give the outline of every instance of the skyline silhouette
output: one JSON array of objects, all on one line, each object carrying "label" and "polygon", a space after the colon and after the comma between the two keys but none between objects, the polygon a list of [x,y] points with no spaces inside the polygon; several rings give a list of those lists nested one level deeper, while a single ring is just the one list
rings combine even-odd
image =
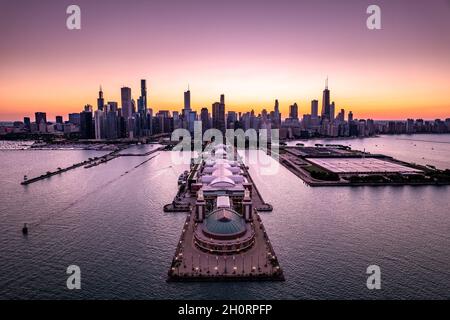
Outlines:
[{"label": "skyline silhouette", "polygon": [[38,2],[28,1],[1,3],[2,11],[9,13],[0,23],[4,40],[0,47],[2,54],[2,72],[0,76],[0,120],[17,120],[38,110],[45,110],[50,117],[78,111],[87,103],[94,104],[99,83],[110,101],[120,101],[120,86],[129,85],[134,93],[138,92],[139,84],[135,79],[148,78],[148,105],[155,111],[180,109],[183,99],[178,93],[184,91],[188,84],[193,92],[192,107],[197,110],[210,105],[214,98],[224,92],[228,97],[228,108],[237,112],[253,109],[258,112],[271,107],[275,99],[279,100],[281,114],[287,114],[289,106],[296,101],[300,109],[307,109],[311,100],[320,98],[324,79],[328,74],[337,106],[359,113],[361,118],[372,118],[382,120],[396,120],[408,118],[445,119],[450,109],[448,98],[450,63],[450,44],[448,33],[450,27],[448,2],[443,0],[428,3],[420,1],[378,1],[382,15],[382,30],[367,30],[367,3],[356,1],[256,1],[219,3],[207,1],[136,1],[131,4],[126,1],[78,1],[82,14],[82,30],[68,30],[65,25],[67,2]]}]

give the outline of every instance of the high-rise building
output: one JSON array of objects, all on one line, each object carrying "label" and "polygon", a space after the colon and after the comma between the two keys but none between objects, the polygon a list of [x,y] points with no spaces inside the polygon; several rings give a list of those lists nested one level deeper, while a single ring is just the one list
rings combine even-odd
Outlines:
[{"label": "high-rise building", "polygon": [[280,128],[281,126],[281,114],[279,110],[279,103],[277,98],[275,101],[275,102],[273,114],[273,120],[272,122],[274,126],[274,128]]},{"label": "high-rise building", "polygon": [[220,98],[220,102],[215,102],[212,106],[212,114],[213,128],[220,130],[223,133],[225,133],[226,126],[225,119],[225,98],[223,94],[222,94]]},{"label": "high-rise building", "polygon": [[237,113],[233,111],[228,111],[227,116],[227,128],[234,129],[235,129],[234,126],[237,121]]},{"label": "high-rise building", "polygon": [[188,129],[191,134],[195,133],[194,132],[194,126],[195,122],[197,119],[197,112],[195,111],[190,111],[189,113],[188,124],[189,122],[189,127]]},{"label": "high-rise building", "polygon": [[315,119],[318,118],[318,100],[312,100],[311,103],[311,118]]},{"label": "high-rise building", "polygon": [[92,112],[88,111],[84,111],[80,113],[80,130],[81,138],[84,139],[92,139],[95,137],[94,132],[93,121]]},{"label": "high-rise building", "polygon": [[119,122],[117,112],[117,110],[113,111],[111,107],[110,108],[106,114],[106,138],[109,139],[115,139],[119,138]]},{"label": "high-rise building", "polygon": [[200,114],[200,119],[202,123],[202,131],[203,133],[210,128],[210,123],[208,109],[206,108],[202,108]]},{"label": "high-rise building", "polygon": [[338,121],[343,122],[345,121],[345,110],[343,109],[342,108],[339,114],[338,113],[337,119]]},{"label": "high-rise building", "polygon": [[35,121],[38,126],[41,122],[46,123],[47,123],[46,113],[44,112],[35,112]]},{"label": "high-rise building", "polygon": [[31,121],[30,117],[24,117],[24,128],[28,130],[30,130],[31,126]]},{"label": "high-rise building", "polygon": [[133,116],[136,112],[136,104],[134,99],[132,99],[131,102],[132,110],[131,117],[133,117]]},{"label": "high-rise building", "polygon": [[69,120],[69,124],[70,122],[71,124],[79,126],[80,124],[80,113],[70,113],[68,116]]},{"label": "high-rise building", "polygon": [[189,110],[190,112],[191,108],[191,102],[190,104],[191,99],[189,87],[188,89],[185,93],[184,91],[184,110]]},{"label": "high-rise building", "polygon": [[105,139],[106,137],[106,123],[105,112],[101,110],[96,110],[94,113],[95,136],[95,139],[99,140],[100,139]]},{"label": "high-rise building", "polygon": [[63,124],[63,116],[56,116],[55,119],[56,119],[56,123],[59,124]]},{"label": "high-rise building", "polygon": [[326,80],[325,88],[323,92],[322,106],[322,110],[321,115],[322,115],[322,119],[326,119],[330,120],[330,92],[328,88],[328,77]]},{"label": "high-rise building", "polygon": [[334,101],[330,104],[329,111],[329,118],[331,122],[335,119],[335,105]]},{"label": "high-rise building", "polygon": [[348,114],[348,122],[352,122],[353,120],[353,113],[351,110]]},{"label": "high-rise building", "polygon": [[121,90],[121,105],[122,115],[126,122],[127,123],[129,118],[131,118],[132,114],[132,103],[131,92],[131,88],[127,87],[122,87]]},{"label": "high-rise building", "polygon": [[98,110],[103,111],[104,109],[104,101],[102,87],[100,86],[99,92],[99,96],[97,100],[97,106]]},{"label": "high-rise building", "polygon": [[109,112],[117,112],[119,108],[118,109],[118,104],[117,102],[109,101],[108,100],[106,107],[106,111]]},{"label": "high-rise building", "polygon": [[145,79],[141,79],[141,95],[138,100],[138,112],[144,114],[146,113],[147,107],[147,92],[146,81]]},{"label": "high-rise building", "polygon": [[290,106],[289,111],[289,118],[291,118],[293,120],[298,120],[298,107],[297,103],[294,103],[294,104]]}]

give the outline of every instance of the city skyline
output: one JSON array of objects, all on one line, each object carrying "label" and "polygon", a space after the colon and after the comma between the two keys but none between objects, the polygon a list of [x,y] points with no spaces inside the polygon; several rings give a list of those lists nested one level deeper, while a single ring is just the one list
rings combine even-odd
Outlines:
[{"label": "city skyline", "polygon": [[[450,5],[442,0],[431,5],[417,1],[379,2],[382,12],[383,30],[370,31],[365,27],[367,4],[355,1],[330,2],[326,1],[295,3],[289,2],[248,2],[239,5],[232,1],[226,5],[201,1],[176,3],[177,10],[171,10],[174,4],[136,2],[132,7],[123,1],[96,2],[78,1],[83,17],[82,30],[72,31],[65,29],[66,3],[43,2],[38,4],[30,1],[27,7],[34,14],[30,18],[22,4],[4,3],[1,10],[11,13],[0,22],[0,26],[5,32],[5,41],[1,45],[3,63],[0,78],[0,121],[19,120],[39,110],[47,112],[49,118],[78,111],[87,103],[96,106],[96,89],[101,83],[106,101],[120,101],[120,87],[129,86],[136,101],[139,94],[139,83],[134,79],[147,79],[148,97],[147,105],[155,112],[162,110],[182,110],[183,98],[180,94],[189,85],[192,92],[191,107],[198,112],[204,107],[209,107],[221,93],[227,95],[227,110],[240,111],[270,109],[277,98],[283,118],[287,115],[291,104],[297,103],[300,116],[309,110],[310,101],[316,99],[321,103],[324,78],[329,77],[337,109],[351,110],[361,118],[372,118],[378,120],[399,120],[408,118],[445,119],[450,109],[448,97],[450,64],[450,42],[445,32],[450,26],[447,16]],[[127,20],[126,28],[110,22]]]},{"label": "city skyline", "polygon": [[[145,95],[145,109],[152,110],[153,115],[159,112],[169,112],[169,116],[174,112],[182,114],[184,110],[192,111],[200,115],[203,109],[207,109],[210,115],[213,113],[214,105],[219,103],[212,98],[204,105],[193,105],[190,86],[189,83],[185,92],[183,89],[183,98],[181,96],[179,105],[167,108],[153,108],[151,104],[148,104],[147,95],[147,79],[141,79],[137,88],[125,84],[116,90],[120,93],[112,95],[115,99],[105,94],[104,86],[100,83],[98,91],[94,91],[97,95],[77,108],[66,113],[57,110],[53,112],[49,112],[44,109],[39,109],[31,110],[27,113],[16,119],[0,119],[0,121],[9,122],[20,121],[27,117],[31,117],[36,113],[45,113],[48,122],[58,122],[58,117],[62,117],[67,116],[72,113],[78,113],[88,106],[92,107],[92,111],[97,110],[103,111],[103,107],[105,107],[109,104],[114,104],[116,109],[122,109],[124,103],[123,96],[125,93],[127,104],[126,109],[130,109],[131,116],[131,108],[139,110],[140,100],[143,94]],[[350,106],[345,106],[336,102],[334,98],[335,91],[330,98],[329,78],[326,76],[325,85],[322,89],[324,91],[308,101],[302,101],[303,105],[297,101],[287,102],[284,106],[280,104],[280,99],[275,98],[266,105],[259,108],[251,107],[234,108],[228,105],[225,114],[229,112],[245,114],[252,111],[259,116],[263,113],[272,110],[273,107],[279,108],[281,119],[285,120],[291,117],[291,109],[295,104],[297,111],[297,115],[299,119],[306,115],[312,114],[312,104],[315,104],[317,115],[322,117],[330,113],[329,106],[333,105],[333,114],[338,115],[340,110],[344,109],[348,112],[356,113]],[[444,120],[449,118],[447,110],[442,117],[433,118],[419,117],[412,117],[405,113],[404,118],[374,118],[370,114],[366,117],[359,113],[359,119],[371,119],[379,121],[404,121],[410,118],[428,120],[430,121],[438,119]],[[220,98],[223,99],[226,94],[220,93]]]}]

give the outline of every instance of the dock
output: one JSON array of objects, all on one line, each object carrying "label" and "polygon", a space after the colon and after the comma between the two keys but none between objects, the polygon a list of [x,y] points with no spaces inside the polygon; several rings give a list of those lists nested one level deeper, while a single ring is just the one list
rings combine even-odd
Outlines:
[{"label": "dock", "polygon": [[[197,196],[187,190],[177,193],[173,203],[166,206],[176,212],[176,206],[184,209],[187,214],[168,273],[167,281],[270,281],[283,281],[285,278],[262,221],[259,212],[272,210],[272,206],[264,201],[256,187],[245,165],[241,163],[240,168],[247,179],[246,185],[251,185],[251,199],[253,206],[248,224],[254,234],[254,239],[251,246],[241,251],[239,249],[228,253],[216,252],[197,246],[199,224],[201,224],[196,217],[198,210],[196,206]],[[192,166],[189,176],[194,176],[193,172],[199,169],[198,164]]]},{"label": "dock", "polygon": [[21,185],[28,185],[42,180],[47,179],[53,176],[61,174],[80,167],[84,167],[85,169],[89,169],[98,165],[106,163],[116,158],[124,156],[148,156],[164,148],[164,145],[154,149],[148,152],[141,154],[119,154],[124,149],[115,150],[105,155],[98,157],[90,158],[81,162],[72,165],[65,168],[58,168],[54,171],[49,171],[39,176],[27,179],[21,182]]}]

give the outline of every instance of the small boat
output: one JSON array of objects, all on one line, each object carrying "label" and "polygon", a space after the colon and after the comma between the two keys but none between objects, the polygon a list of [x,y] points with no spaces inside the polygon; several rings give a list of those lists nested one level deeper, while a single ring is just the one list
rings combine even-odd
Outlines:
[{"label": "small boat", "polygon": [[24,223],[24,225],[22,229],[22,233],[25,235],[29,234],[28,233],[28,230],[27,223]]}]

